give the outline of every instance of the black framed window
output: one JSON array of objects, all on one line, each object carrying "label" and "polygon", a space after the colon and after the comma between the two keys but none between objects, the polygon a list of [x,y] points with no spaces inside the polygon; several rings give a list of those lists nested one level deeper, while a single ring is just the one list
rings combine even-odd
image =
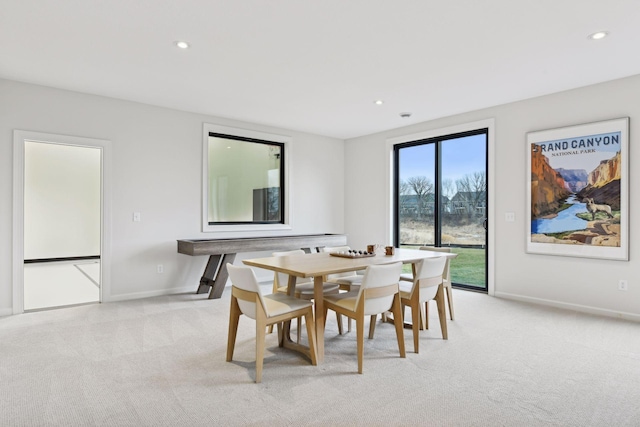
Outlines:
[{"label": "black framed window", "polygon": [[421,246],[447,247],[459,255],[451,263],[452,283],[456,286],[487,291],[487,199],[487,173],[488,129],[483,128],[470,131],[407,142],[394,146],[394,244],[398,247],[417,248]]},{"label": "black framed window", "polygon": [[207,144],[207,205],[206,209],[207,221],[209,225],[256,224],[285,224],[285,207],[285,147],[284,143],[221,133],[209,132]]}]

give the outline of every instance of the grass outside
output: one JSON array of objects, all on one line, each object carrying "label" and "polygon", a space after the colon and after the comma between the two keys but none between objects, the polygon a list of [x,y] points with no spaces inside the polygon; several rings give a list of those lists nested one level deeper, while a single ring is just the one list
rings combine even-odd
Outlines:
[{"label": "grass outside", "polygon": [[[473,286],[481,288],[486,288],[485,259],[485,249],[463,248],[457,248],[453,247],[452,252],[459,255],[451,261],[450,268],[452,279],[452,283]],[[403,273],[411,273],[411,265],[403,265]],[[406,246],[407,248],[416,249],[416,246]]]},{"label": "grass outside", "polygon": [[450,267],[452,279],[452,283],[457,284],[461,284],[486,288],[485,255],[486,249],[458,248],[452,248],[452,252],[456,253],[459,255],[451,261]]}]

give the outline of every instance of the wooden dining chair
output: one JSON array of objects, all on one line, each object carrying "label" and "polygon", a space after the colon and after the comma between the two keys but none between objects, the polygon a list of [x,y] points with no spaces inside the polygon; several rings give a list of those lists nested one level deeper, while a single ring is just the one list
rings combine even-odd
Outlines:
[{"label": "wooden dining chair", "polygon": [[313,319],[312,302],[278,293],[263,296],[254,272],[250,267],[238,266],[227,264],[227,268],[232,282],[232,289],[229,328],[226,361],[232,361],[240,316],[243,314],[256,321],[256,383],[260,383],[262,376],[265,342],[265,334],[267,326],[305,316],[309,345],[309,357],[313,365],[317,365],[317,351],[314,320]]},{"label": "wooden dining chair", "polygon": [[406,357],[404,342],[400,300],[398,291],[399,287],[398,282],[403,263],[398,262],[393,264],[373,265],[367,267],[360,286],[360,290],[324,296],[325,312],[329,309],[355,320],[356,324],[358,365],[358,371],[361,375],[363,371],[364,332],[365,316],[371,316],[371,322],[375,326],[375,315],[391,310],[394,315],[396,332],[400,357]]},{"label": "wooden dining chair", "polygon": [[[412,319],[412,328],[415,354],[419,352],[419,332],[421,320],[421,308],[422,304],[428,305],[429,301],[433,300],[438,292],[442,292],[443,274],[447,261],[447,257],[442,256],[438,257],[425,259],[413,264],[413,280],[410,284],[405,281],[400,281],[399,287],[400,299],[403,308],[408,305],[411,309]],[[446,328],[441,324],[443,339],[448,339]]]},{"label": "wooden dining chair", "polygon": [[[314,283],[313,278],[305,278],[297,277],[294,292],[294,297],[306,300],[313,300],[314,296]],[[288,293],[288,275],[283,273],[274,273],[273,293]],[[306,254],[302,249],[296,250],[272,252],[272,256],[276,257],[283,256],[303,256]],[[339,284],[326,282],[323,285],[323,295],[336,294],[339,292]],[[300,343],[301,337],[301,318],[298,318],[297,325],[297,342]],[[340,334],[342,334],[342,318],[337,314],[338,329]],[[269,331],[270,334],[273,329],[273,325],[271,325]]]},{"label": "wooden dining chair", "polygon": [[[341,291],[357,291],[362,281],[363,275],[359,274],[355,271],[339,273],[328,275],[324,278],[325,283],[333,283],[338,284]],[[326,252],[330,253],[335,252],[348,252],[351,248],[348,246],[336,246],[332,247],[324,247],[320,248],[320,252]],[[347,323],[347,330],[351,333],[351,318],[348,318]],[[341,334],[341,321],[339,327]]]},{"label": "wooden dining chair", "polygon": [[[450,273],[450,260],[448,257],[443,276],[443,284],[447,301],[450,319],[455,321],[454,315],[454,311],[452,297],[452,283]],[[446,253],[451,253],[451,249],[447,247],[422,246],[418,249],[422,250]],[[411,272],[406,274],[401,274],[401,280],[405,280],[413,283],[413,276]],[[425,313],[424,317],[425,321],[424,327],[428,329],[428,303],[425,307]]]},{"label": "wooden dining chair", "polygon": [[[325,282],[336,283],[340,286],[340,290],[349,291],[357,290],[362,281],[363,275],[359,274],[355,271],[339,273],[328,275],[324,278]],[[351,248],[348,246],[336,246],[332,247],[324,247],[320,248],[320,252],[325,252],[329,253],[336,252],[348,252]]]}]

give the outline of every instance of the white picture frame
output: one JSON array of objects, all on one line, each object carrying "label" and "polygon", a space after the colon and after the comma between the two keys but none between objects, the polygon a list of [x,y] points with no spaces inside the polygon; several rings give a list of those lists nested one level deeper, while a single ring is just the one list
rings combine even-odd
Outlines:
[{"label": "white picture frame", "polygon": [[618,260],[629,260],[629,117],[621,118],[553,129],[530,132],[526,135],[526,187],[527,194],[526,253]]}]

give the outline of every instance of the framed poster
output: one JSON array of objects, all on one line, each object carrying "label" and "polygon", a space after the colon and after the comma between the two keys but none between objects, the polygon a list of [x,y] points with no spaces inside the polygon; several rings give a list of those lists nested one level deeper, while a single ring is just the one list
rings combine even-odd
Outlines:
[{"label": "framed poster", "polygon": [[530,253],[618,260],[628,260],[629,213],[628,209],[629,177],[628,162],[629,117],[611,120],[527,133],[527,153],[527,224],[526,251]]}]

